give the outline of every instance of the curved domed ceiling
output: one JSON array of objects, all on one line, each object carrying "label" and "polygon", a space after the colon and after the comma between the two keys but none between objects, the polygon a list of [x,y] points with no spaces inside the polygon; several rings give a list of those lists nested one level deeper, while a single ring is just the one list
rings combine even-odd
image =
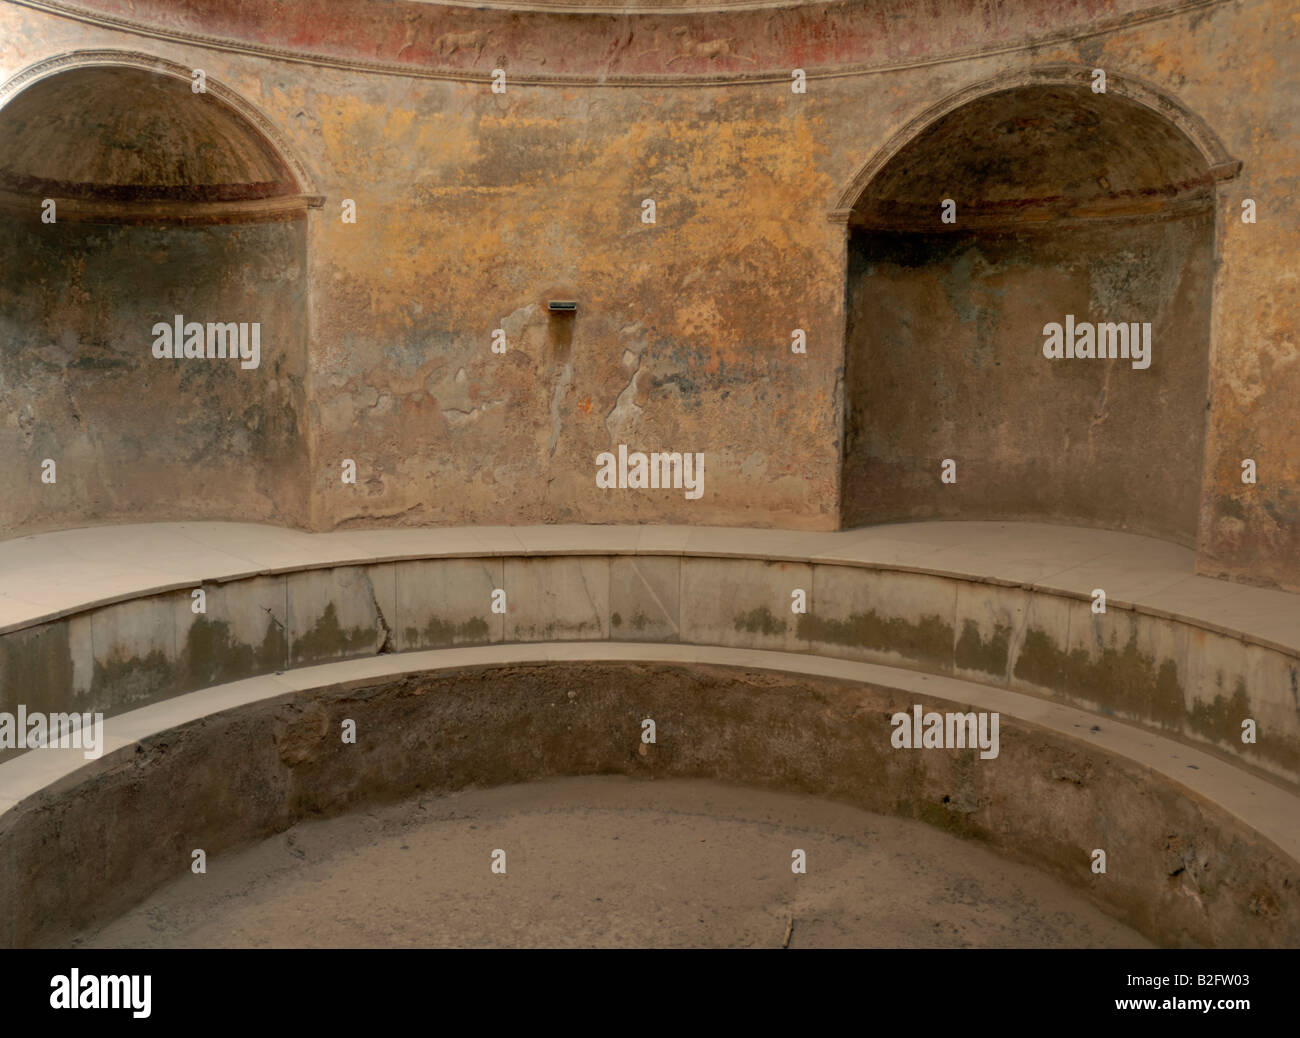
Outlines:
[{"label": "curved domed ceiling", "polygon": [[39,0],[42,9],[161,39],[208,44],[347,67],[389,70],[396,67],[445,76],[485,78],[497,67],[514,77],[604,82],[650,77],[680,80],[789,77],[792,69],[880,68],[1013,47],[1111,29],[1165,15],[1182,7],[1204,6],[1205,0],[1027,0],[1015,4],[977,0],[626,0],[241,0]]},{"label": "curved domed ceiling", "polygon": [[209,93],[194,93],[186,80],[134,68],[89,66],[52,75],[27,88],[0,111],[0,187],[20,193],[63,198],[125,201],[152,200],[209,202],[263,199],[296,194],[299,189],[291,172],[262,136],[233,110]]},{"label": "curved domed ceiling", "polygon": [[901,229],[943,229],[938,220],[940,202],[951,197],[963,215],[960,226],[970,226],[969,218],[989,220],[1153,211],[1179,200],[1207,195],[1213,179],[1197,147],[1168,121],[1137,102],[1112,94],[1095,94],[1086,86],[1029,86],[993,93],[972,101],[936,121],[903,147],[870,183],[854,208],[852,223]]}]

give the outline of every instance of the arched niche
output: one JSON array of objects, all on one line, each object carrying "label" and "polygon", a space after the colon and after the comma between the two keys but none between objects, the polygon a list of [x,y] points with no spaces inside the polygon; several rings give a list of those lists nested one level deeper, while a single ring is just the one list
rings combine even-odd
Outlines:
[{"label": "arched niche", "polygon": [[[1195,539],[1206,412],[1214,257],[1216,183],[1238,169],[1201,122],[1142,84],[1112,76],[1100,93],[1089,70],[1057,67],[1002,77],[946,99],[902,129],[853,179],[832,216],[848,224],[845,436],[842,455],[843,525],[929,518],[1036,520],[1119,529],[1191,544]],[[1107,356],[1048,357],[1053,324],[1086,354],[1104,334]],[[1148,358],[1128,349],[1118,325],[1151,343]],[[943,481],[945,460],[955,462],[955,482]]]},{"label": "arched niche", "polygon": [[[296,524],[306,521],[307,209],[319,203],[305,169],[262,113],[209,76],[196,92],[189,69],[143,55],[98,50],[62,56],[31,67],[0,87],[0,412],[0,456],[9,493],[0,508],[0,522],[9,533],[113,521],[192,518],[255,519]],[[155,356],[161,336],[181,355],[187,337],[202,356]]]}]

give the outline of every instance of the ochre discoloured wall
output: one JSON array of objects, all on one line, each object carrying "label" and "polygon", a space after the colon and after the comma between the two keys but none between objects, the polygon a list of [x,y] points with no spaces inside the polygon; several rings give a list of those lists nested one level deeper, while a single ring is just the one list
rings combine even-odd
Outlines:
[{"label": "ochre discoloured wall", "polygon": [[[1182,76],[1204,78],[1196,89],[1186,88],[1185,96],[1223,134],[1244,167],[1223,201],[1218,252],[1205,474],[1200,512],[1198,571],[1300,591],[1300,289],[1296,277],[1300,224],[1297,220],[1297,173],[1300,169],[1300,71],[1300,14],[1284,3],[1249,4],[1231,19],[1234,38],[1216,48],[1218,61],[1173,68]],[[1241,483],[1241,462],[1247,457],[1257,461],[1261,481],[1253,487]],[[1249,198],[1258,206],[1258,224],[1242,224],[1240,201]]]},{"label": "ochre discoloured wall", "polygon": [[[337,98],[315,162],[337,149],[350,157],[325,191],[357,198],[358,224],[345,226],[327,205],[312,251],[318,327],[332,340],[315,354],[316,507],[319,524],[333,526],[382,516],[418,522],[647,521],[749,523],[831,528],[836,522],[834,453],[840,278],[835,229],[821,220],[790,221],[781,214],[812,187],[827,194],[835,185],[814,167],[816,123],[784,99],[792,118],[772,120],[769,101],[724,92],[670,94],[648,112],[576,92],[528,91],[502,98],[429,83],[410,84],[409,108],[393,109],[385,99],[387,81],[366,80],[359,96]],[[705,452],[704,498],[686,502],[683,491],[611,492],[595,486],[595,457],[622,442],[634,449]],[[578,301],[569,349],[553,345],[546,302],[557,297]],[[800,326],[814,345],[808,358],[790,354],[791,333]],[[358,486],[339,486],[340,458],[358,460]],[[348,141],[374,136],[380,156],[352,154]],[[506,332],[507,354],[489,352],[494,328]],[[641,223],[642,201],[656,201],[656,224]]]},{"label": "ochre discoloured wall", "polygon": [[[1193,4],[1164,18],[1123,20],[1123,9],[1074,6],[1056,21],[1038,7],[987,22],[973,6],[946,7],[827,34],[809,7],[790,12],[661,16],[697,25],[693,38],[732,38],[743,57],[663,54],[616,67],[576,42],[607,16],[529,16],[511,25],[552,25],[528,39],[538,55],[499,48],[527,76],[770,74],[771,81],[695,84],[514,83],[503,96],[487,89],[494,48],[464,57],[428,38],[422,19],[454,18],[464,32],[511,17],[462,9],[413,11],[414,40],[356,23],[347,60],[408,62],[413,77],[318,66],[107,28],[12,3],[0,7],[0,72],[7,78],[38,60],[87,46],[139,49],[206,71],[262,109],[306,163],[327,203],[308,217],[310,492],[302,504],[318,529],[353,524],[549,521],[713,522],[829,529],[838,523],[846,253],[843,228],[824,219],[854,175],[892,134],[938,100],[1006,71],[1066,61],[1145,80],[1203,119],[1243,167],[1239,178],[1219,184],[1206,447],[1198,536],[1202,571],[1300,589],[1300,440],[1293,262],[1300,240],[1294,213],[1300,21],[1279,2]],[[622,441],[634,448],[704,451],[707,461],[704,498],[689,502],[677,491],[597,491],[594,455]],[[169,13],[137,4],[137,16],[177,26],[207,16],[209,32],[291,49],[269,20],[251,28],[236,3]],[[561,294],[580,303],[567,357],[550,345],[544,302]],[[793,95],[783,80],[794,60],[824,72],[852,64],[853,74],[810,79],[807,95]],[[762,33],[739,26],[770,17],[784,25],[775,51],[746,50]],[[488,352],[493,328],[506,328],[511,351],[501,358]],[[1240,485],[1240,458],[1259,461],[1260,485]],[[1240,198],[1257,199],[1259,224],[1240,223]],[[357,460],[357,486],[339,485],[341,459]],[[808,332],[808,356],[789,353],[793,328]],[[657,225],[639,223],[641,199],[656,199]],[[358,224],[340,223],[341,199],[358,201]],[[1205,414],[1170,415],[1169,421],[1197,430]]]}]

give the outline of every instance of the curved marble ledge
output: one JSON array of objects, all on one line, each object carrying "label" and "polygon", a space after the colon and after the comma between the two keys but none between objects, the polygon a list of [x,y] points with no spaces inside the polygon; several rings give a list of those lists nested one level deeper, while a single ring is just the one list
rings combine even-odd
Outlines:
[{"label": "curved marble ledge", "polygon": [[[1300,716],[1294,703],[1300,671],[1300,596],[1197,577],[1189,550],[1146,538],[1093,530],[1022,523],[917,523],[831,533],[706,528],[549,526],[306,533],[250,524],[164,523],[65,531],[0,543],[0,710],[101,711],[108,716],[216,684],[334,660],[471,645],[599,640],[694,644],[782,651],[907,667],[1053,698],[1196,744],[1291,785],[1300,782]],[[1257,742],[1241,743],[1242,721],[1255,722]],[[1106,591],[1106,613],[1094,613],[1092,591]],[[495,590],[505,592],[505,614],[491,609]],[[798,590],[805,592],[807,612],[793,612]]]}]

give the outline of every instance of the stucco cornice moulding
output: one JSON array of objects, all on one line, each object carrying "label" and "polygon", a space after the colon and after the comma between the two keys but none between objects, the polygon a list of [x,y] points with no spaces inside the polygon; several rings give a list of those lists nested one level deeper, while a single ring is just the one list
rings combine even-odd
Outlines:
[{"label": "stucco cornice moulding", "polygon": [[29,195],[0,189],[0,209],[38,221],[45,197],[55,201],[57,222],[166,225],[189,224],[221,224],[275,221],[303,217],[309,208],[318,208],[324,203],[321,196],[297,195],[231,202],[137,201],[128,202]]},{"label": "stucco cornice moulding", "polygon": [[994,234],[1001,232],[1020,234],[1037,231],[1054,232],[1063,226],[1081,226],[1104,222],[1128,224],[1170,221],[1207,213],[1213,209],[1213,198],[1202,195],[1174,200],[1136,201],[1120,198],[1068,205],[1035,207],[1012,216],[994,212],[981,212],[977,206],[967,205],[961,208],[961,218],[959,224],[945,225],[938,220],[938,206],[932,206],[910,215],[881,218],[855,213],[848,225],[854,229],[895,233],[921,233],[929,235],[950,235],[976,231]]},{"label": "stucco cornice moulding", "polygon": [[[327,54],[191,31],[168,29],[124,16],[93,11],[66,0],[7,0],[7,2],[85,23],[168,42],[347,71],[456,82],[491,84],[491,70],[478,71]],[[1175,0],[1169,3],[1100,20],[1086,28],[1074,27],[995,46],[975,46],[924,58],[846,63],[826,66],[802,65],[808,80],[858,77],[1029,51],[1040,47],[1107,35],[1144,24],[1231,4],[1239,0]],[[511,84],[521,86],[560,86],[681,88],[772,83],[790,86],[792,66],[787,63],[764,70],[737,70],[714,73],[547,73],[506,70]],[[683,13],[670,10],[652,12],[663,15]],[[483,9],[483,5],[466,3],[464,7]],[[797,5],[779,10],[800,10]],[[491,7],[501,13],[506,8]]]},{"label": "stucco cornice moulding", "polygon": [[[192,81],[192,68],[158,56],[135,51],[115,49],[84,49],[49,57],[25,68],[0,85],[0,112],[25,89],[46,78],[75,69],[113,67],[138,69],[178,79],[188,84]],[[323,204],[323,198],[315,188],[315,180],[290,143],[274,122],[244,97],[211,76],[206,76],[206,93],[224,104],[236,118],[241,120],[262,137],[288,169],[297,183],[297,195],[281,197],[302,198],[307,206],[315,208]],[[236,203],[220,203],[230,208]]]},{"label": "stucco cornice moulding", "polygon": [[796,9],[809,6],[830,7],[847,6],[861,0],[630,0],[626,3],[602,2],[582,3],[571,0],[451,0],[414,0],[436,6],[499,10],[515,13],[533,13],[595,15],[643,15],[664,14],[697,15],[758,10]]}]

